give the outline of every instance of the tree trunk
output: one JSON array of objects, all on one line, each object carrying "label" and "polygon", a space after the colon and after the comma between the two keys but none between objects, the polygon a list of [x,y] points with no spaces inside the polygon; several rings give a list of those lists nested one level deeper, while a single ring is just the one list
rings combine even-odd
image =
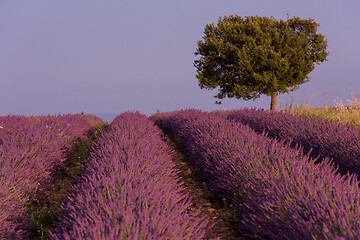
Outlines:
[{"label": "tree trunk", "polygon": [[276,92],[272,93],[271,94],[271,101],[270,110],[274,110],[275,112],[276,108],[277,94]]}]

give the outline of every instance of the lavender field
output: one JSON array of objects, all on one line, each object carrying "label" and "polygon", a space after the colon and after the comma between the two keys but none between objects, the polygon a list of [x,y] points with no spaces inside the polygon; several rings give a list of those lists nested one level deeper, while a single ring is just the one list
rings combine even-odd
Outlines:
[{"label": "lavender field", "polygon": [[[96,117],[82,114],[40,117],[8,116],[0,118],[0,239],[360,239],[360,193],[358,175],[360,171],[360,128],[354,125],[338,123],[280,112],[250,109],[211,112],[189,109],[179,111],[160,113],[148,117],[137,112],[128,112],[120,114],[108,125]],[[175,154],[181,154],[191,169],[191,174],[185,173],[175,163]],[[201,193],[209,199],[201,206],[194,203]],[[228,212],[228,218],[214,214],[218,212]],[[225,223],[223,231],[213,231],[220,228],[220,220]],[[194,182],[193,186],[188,184],[188,177]],[[190,195],[190,188],[196,188]]]}]

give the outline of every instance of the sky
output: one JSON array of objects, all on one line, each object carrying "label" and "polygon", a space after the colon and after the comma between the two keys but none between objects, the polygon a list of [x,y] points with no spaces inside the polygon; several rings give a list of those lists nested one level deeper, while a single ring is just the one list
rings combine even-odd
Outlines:
[{"label": "sky", "polygon": [[317,32],[324,35],[328,42],[329,60],[316,66],[309,76],[310,81],[301,85],[295,93],[279,95],[277,107],[303,102],[312,106],[334,105],[336,97],[341,98],[345,105],[350,93],[360,98],[360,27],[360,0],[252,0],[151,0],[30,0],[0,0],[0,115],[37,115],[78,113],[83,112],[91,114],[118,113],[135,110],[147,115],[159,112],[193,108],[209,111],[219,109],[236,109],[245,107],[270,108],[270,97],[264,96],[256,100],[224,99],[221,105],[215,105],[217,90],[200,90],[193,62],[200,57],[194,55],[198,41],[202,40],[206,24],[217,23],[219,18],[233,14],[241,16],[267,16],[286,20],[287,16],[313,19],[320,24]]}]

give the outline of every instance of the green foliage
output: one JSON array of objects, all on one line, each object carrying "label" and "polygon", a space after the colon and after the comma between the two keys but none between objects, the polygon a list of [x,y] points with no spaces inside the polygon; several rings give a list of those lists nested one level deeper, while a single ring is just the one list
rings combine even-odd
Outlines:
[{"label": "green foliage", "polygon": [[318,24],[311,19],[302,19],[295,17],[284,21],[266,17],[252,16],[243,18],[231,15],[219,20],[217,25],[212,24],[206,25],[203,40],[198,42],[198,48],[194,55],[201,55],[200,59],[195,61],[194,65],[197,69],[197,76],[200,88],[211,89],[219,88],[219,93],[214,97],[221,99],[227,97],[247,100],[259,98],[262,94],[270,96],[295,90],[299,85],[308,81],[308,75],[314,68],[315,64],[325,61],[329,53],[326,51],[327,43],[323,35],[316,33]]}]

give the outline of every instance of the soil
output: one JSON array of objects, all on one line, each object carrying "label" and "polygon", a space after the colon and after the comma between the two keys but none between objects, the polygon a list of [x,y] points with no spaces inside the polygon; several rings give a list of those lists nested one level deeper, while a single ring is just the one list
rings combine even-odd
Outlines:
[{"label": "soil", "polygon": [[215,239],[217,238],[229,240],[242,239],[247,239],[244,234],[239,233],[233,221],[236,217],[232,208],[226,207],[224,206],[223,202],[215,197],[209,192],[206,189],[205,183],[199,181],[194,167],[189,163],[179,147],[166,136],[162,138],[174,152],[174,157],[173,159],[177,167],[180,171],[180,175],[184,182],[184,186],[191,199],[193,211],[200,208],[201,212],[200,217],[206,217],[209,221],[209,226],[214,225],[206,231],[207,239]]}]

